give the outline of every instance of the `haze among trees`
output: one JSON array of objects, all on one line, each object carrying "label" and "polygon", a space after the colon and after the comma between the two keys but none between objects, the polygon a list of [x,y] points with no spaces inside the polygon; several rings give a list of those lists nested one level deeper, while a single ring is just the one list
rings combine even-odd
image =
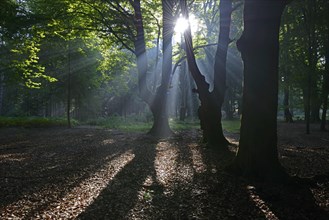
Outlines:
[{"label": "haze among trees", "polygon": [[[180,141],[191,136],[198,138],[194,144],[224,157],[236,152],[224,169],[230,175],[240,176],[261,181],[287,183],[292,181],[291,175],[281,163],[278,147],[278,124],[302,125],[304,134],[310,135],[314,132],[327,133],[327,116],[329,88],[329,1],[325,0],[158,0],[153,1],[145,0],[0,0],[0,128],[7,129],[14,127],[58,127],[62,129],[89,128],[106,128],[133,133],[147,134],[141,142],[146,143],[149,137],[161,141],[179,137]],[[238,135],[239,140],[234,142],[230,134]],[[182,130],[189,135],[181,135]]]}]

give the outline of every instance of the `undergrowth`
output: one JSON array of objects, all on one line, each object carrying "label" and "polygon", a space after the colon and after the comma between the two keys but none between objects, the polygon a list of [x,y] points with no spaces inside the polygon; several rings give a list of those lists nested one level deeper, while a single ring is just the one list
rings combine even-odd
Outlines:
[{"label": "undergrowth", "polygon": [[[132,116],[123,117],[119,116],[113,116],[109,117],[100,117],[95,119],[91,119],[86,121],[79,121],[72,119],[71,122],[72,126],[83,125],[98,126],[106,128],[121,130],[127,132],[146,132],[150,130],[152,126],[152,121],[144,117]],[[0,127],[24,127],[28,128],[39,127],[44,127],[67,126],[67,122],[66,118],[38,117],[0,117]],[[189,119],[182,121],[171,118],[169,121],[170,127],[175,131],[187,130],[192,129],[199,129],[200,127],[199,120],[193,119]],[[222,123],[224,131],[230,132],[237,133],[239,132],[240,122],[239,120],[231,120],[233,121],[223,120]]]},{"label": "undergrowth", "polygon": [[[67,120],[64,118],[54,118],[48,117],[50,118],[42,117],[0,117],[0,127],[24,127],[28,128],[41,127],[48,127],[63,126],[67,126]],[[72,120],[71,122],[73,126],[79,123],[75,120]]]}]

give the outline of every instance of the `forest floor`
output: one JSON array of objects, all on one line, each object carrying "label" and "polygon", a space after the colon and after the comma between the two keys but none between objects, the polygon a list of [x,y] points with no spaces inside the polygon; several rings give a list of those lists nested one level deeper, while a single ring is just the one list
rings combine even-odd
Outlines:
[{"label": "forest floor", "polygon": [[[285,185],[257,182],[231,176],[224,171],[225,166],[233,160],[236,147],[232,147],[232,154],[226,155],[204,148],[200,142],[200,134],[199,130],[179,131],[172,138],[156,139],[142,133],[129,133],[113,130],[94,128],[76,128],[72,129],[54,128],[41,129],[5,128],[0,129],[0,219],[170,219],[329,219],[329,132],[320,132],[317,125],[313,127],[311,135],[305,135],[303,123],[286,124],[279,123],[279,158],[288,173],[309,180],[307,182]],[[233,143],[237,143],[239,135],[231,133],[225,134]]]}]

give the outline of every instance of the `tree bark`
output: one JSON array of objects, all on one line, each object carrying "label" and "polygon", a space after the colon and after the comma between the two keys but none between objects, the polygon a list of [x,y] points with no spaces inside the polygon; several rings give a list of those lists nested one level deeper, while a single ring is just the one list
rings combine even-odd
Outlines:
[{"label": "tree bark", "polygon": [[290,111],[289,104],[289,94],[290,94],[289,90],[289,86],[287,85],[285,85],[284,92],[284,101],[283,99],[284,113],[285,121],[289,123],[293,123],[293,120],[292,115]]},{"label": "tree bark", "polygon": [[318,99],[316,89],[317,88],[316,81],[313,75],[316,71],[317,56],[315,48],[317,48],[315,36],[315,15],[314,13],[316,9],[316,1],[312,0],[307,0],[307,6],[309,13],[307,17],[304,13],[305,19],[307,32],[308,44],[308,52],[307,54],[308,58],[309,68],[307,76],[306,109],[305,115],[306,125],[306,134],[310,134],[310,123],[312,122],[319,121],[319,110]]},{"label": "tree bark", "polygon": [[[328,36],[326,52],[325,57],[326,62],[325,65],[325,70],[323,82],[322,89],[322,101],[323,105],[321,119],[321,123],[320,127],[321,131],[326,131],[326,116],[328,104],[329,85],[329,38]],[[329,34],[328,35],[329,37]]]},{"label": "tree bark", "polygon": [[151,96],[153,96],[151,92],[148,88],[146,79],[148,62],[147,59],[146,48],[144,30],[141,9],[140,0],[134,0],[133,7],[134,5],[135,18],[134,23],[135,21],[136,33],[135,39],[134,41],[135,53],[137,61],[138,79],[139,92],[142,99],[149,105],[151,104],[152,100]]},{"label": "tree bark", "polygon": [[157,90],[156,93],[155,99],[151,105],[151,110],[154,114],[154,122],[152,127],[149,133],[153,135],[162,137],[169,136],[173,133],[169,126],[168,117],[168,106],[167,106],[170,77],[172,70],[172,40],[174,27],[173,18],[173,10],[174,2],[171,0],[162,0],[163,16],[163,54],[162,75],[161,84]]},{"label": "tree bark", "polygon": [[69,40],[68,45],[68,73],[67,78],[68,76],[67,93],[67,122],[68,128],[71,128],[71,115],[70,111],[71,107],[71,43]]},{"label": "tree bark", "polygon": [[184,62],[182,62],[180,69],[179,82],[181,83],[179,83],[181,94],[181,99],[179,113],[179,119],[180,121],[184,121],[186,117],[187,112],[188,98],[188,93],[189,83],[187,77],[188,71],[187,73],[186,62],[185,60]]},{"label": "tree bark", "polygon": [[279,30],[282,13],[286,4],[285,0],[245,0],[244,13],[244,31],[237,43],[238,49],[240,50],[244,64],[244,84],[243,101],[242,118],[240,134],[239,148],[235,159],[229,170],[239,175],[255,178],[270,180],[280,180],[287,176],[278,160],[277,141],[277,116],[278,94],[278,68],[279,46]]},{"label": "tree bark", "polygon": [[163,13],[164,18],[163,33],[164,37],[163,42],[163,50],[164,56],[163,61],[165,65],[163,65],[162,74],[162,81],[160,87],[156,91],[155,95],[148,89],[147,80],[147,68],[148,64],[146,52],[146,48],[144,30],[141,9],[140,0],[134,0],[135,22],[136,29],[137,33],[134,43],[135,49],[135,54],[137,58],[138,79],[139,91],[141,97],[149,106],[153,116],[153,125],[151,129],[148,133],[154,136],[165,137],[170,135],[173,133],[169,126],[168,118],[167,101],[167,94],[170,76],[171,72],[172,54],[172,47],[171,42],[173,31],[173,25],[168,18],[172,15],[173,5],[173,1],[162,1],[165,5]]},{"label": "tree bark", "polygon": [[[203,137],[208,146],[211,147],[226,151],[229,143],[224,136],[221,123],[221,97],[217,97],[222,92],[226,88],[219,88],[220,85],[226,82],[217,82],[223,80],[223,76],[217,76],[216,87],[211,93],[209,90],[209,85],[206,81],[204,75],[200,71],[197,65],[193,50],[192,38],[191,33],[191,28],[189,27],[184,33],[185,46],[187,59],[190,72],[197,86],[196,92],[198,93],[201,104],[198,110],[198,114],[199,116],[201,129],[203,130]],[[181,3],[182,13],[184,17],[188,18],[188,11],[186,1],[182,0]],[[224,56],[222,52],[218,52],[217,58]],[[223,63],[216,63],[214,68],[216,68]],[[219,74],[217,69],[215,71]],[[220,74],[226,74],[225,72]]]},{"label": "tree bark", "polygon": [[3,111],[3,104],[4,88],[4,74],[0,72],[0,116],[2,115]]}]

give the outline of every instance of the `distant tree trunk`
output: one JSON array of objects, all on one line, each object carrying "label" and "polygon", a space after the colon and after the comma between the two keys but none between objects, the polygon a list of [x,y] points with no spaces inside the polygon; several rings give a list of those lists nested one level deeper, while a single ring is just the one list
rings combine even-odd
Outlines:
[{"label": "distant tree trunk", "polygon": [[187,101],[188,95],[188,86],[187,73],[186,62],[182,62],[180,70],[179,80],[180,82],[179,87],[180,85],[181,95],[181,100],[179,112],[179,119],[180,121],[184,121],[186,117],[188,100]]},{"label": "distant tree trunk", "polygon": [[289,103],[289,97],[290,91],[289,93],[289,88],[287,85],[284,89],[284,98],[283,102],[284,108],[284,113],[285,121],[289,123],[292,123],[293,121],[292,113],[290,112]]},{"label": "distant tree trunk", "polygon": [[3,103],[4,86],[4,74],[2,73],[0,73],[0,116],[2,115]]},{"label": "distant tree trunk", "polygon": [[[171,71],[171,52],[172,48],[171,43],[173,28],[173,24],[168,22],[168,16],[172,17],[172,9],[171,5],[173,4],[172,0],[168,1],[163,1],[163,3],[170,7],[168,8],[166,7],[163,13],[164,19],[164,24],[163,29],[170,32],[163,32],[164,37],[163,42],[164,53],[166,57],[167,62],[163,70],[162,77],[162,81],[161,86],[157,89],[155,97],[148,88],[147,83],[147,68],[148,64],[147,60],[145,39],[143,23],[141,9],[140,0],[134,0],[133,5],[135,13],[135,23],[137,34],[134,42],[135,50],[135,54],[137,58],[138,80],[139,90],[141,98],[148,104],[152,113],[153,117],[153,125],[149,133],[151,135],[164,137],[172,134],[172,130],[170,129],[168,120],[167,99],[167,92],[169,83],[169,79]],[[168,68],[170,70],[168,76]]]},{"label": "distant tree trunk", "polygon": [[313,97],[311,102],[311,110],[310,121],[313,122],[317,123],[320,122],[320,110],[321,104],[320,100],[318,96],[318,94],[314,94],[316,95],[311,97]]},{"label": "distant tree trunk", "polygon": [[[317,56],[316,51],[317,45],[315,37],[316,37],[315,28],[315,17],[316,5],[316,1],[312,0],[307,0],[307,6],[309,13],[307,17],[304,13],[308,42],[308,54],[307,52],[308,59],[308,63],[309,68],[307,78],[307,85],[305,114],[306,126],[306,134],[310,134],[310,122],[319,121],[319,107],[317,93],[316,91],[317,87],[316,81],[313,75],[316,71]],[[305,9],[304,12],[305,14]]]},{"label": "distant tree trunk", "polygon": [[69,40],[68,45],[68,72],[67,93],[67,122],[68,128],[71,128],[71,116],[70,112],[71,106],[71,44]]},{"label": "distant tree trunk", "polygon": [[234,106],[234,101],[232,88],[228,88],[226,92],[226,96],[225,101],[223,105],[223,108],[226,114],[226,119],[229,120],[233,120],[234,107],[233,104]]},{"label": "distant tree trunk", "polygon": [[244,13],[244,31],[237,43],[238,49],[240,50],[244,64],[244,81],[243,104],[239,148],[235,160],[229,169],[239,175],[267,180],[280,180],[287,176],[279,162],[277,148],[277,116],[278,94],[278,67],[279,45],[279,32],[281,17],[283,11],[286,4],[285,0],[266,1],[262,0],[245,0]]},{"label": "distant tree trunk", "polygon": [[[221,123],[221,105],[219,105],[222,99],[221,98],[222,94],[220,94],[220,97],[215,97],[222,91],[226,88],[218,88],[218,87],[221,82],[217,79],[217,87],[216,91],[209,92],[209,85],[206,81],[204,76],[200,71],[197,65],[193,49],[192,39],[190,26],[184,33],[186,53],[189,69],[194,80],[197,86],[196,92],[198,93],[201,104],[198,110],[198,114],[199,116],[201,129],[203,130],[203,137],[208,146],[216,148],[223,150],[227,150],[228,142],[224,136]],[[182,13],[184,17],[188,18],[188,11],[186,3],[186,0],[181,0]],[[218,78],[223,79],[223,75]],[[217,67],[218,64],[214,66]]]},{"label": "distant tree trunk", "polygon": [[[281,65],[282,65],[283,69],[283,80],[284,98],[283,100],[284,114],[285,121],[288,123],[292,123],[293,121],[293,116],[290,110],[290,68],[289,63],[291,62],[289,58],[290,58],[290,54],[291,52],[289,49],[281,53],[284,55],[284,59]],[[284,27],[282,27],[283,37],[285,37],[290,31],[290,25],[286,23]],[[283,38],[283,47],[285,47],[287,43],[291,40]]]},{"label": "distant tree trunk", "polygon": [[325,131],[326,129],[326,116],[328,105],[329,84],[329,38],[328,36],[326,52],[325,57],[326,62],[325,66],[325,70],[323,82],[322,89],[322,101],[323,105],[321,119],[321,128],[320,126],[321,131]]}]

